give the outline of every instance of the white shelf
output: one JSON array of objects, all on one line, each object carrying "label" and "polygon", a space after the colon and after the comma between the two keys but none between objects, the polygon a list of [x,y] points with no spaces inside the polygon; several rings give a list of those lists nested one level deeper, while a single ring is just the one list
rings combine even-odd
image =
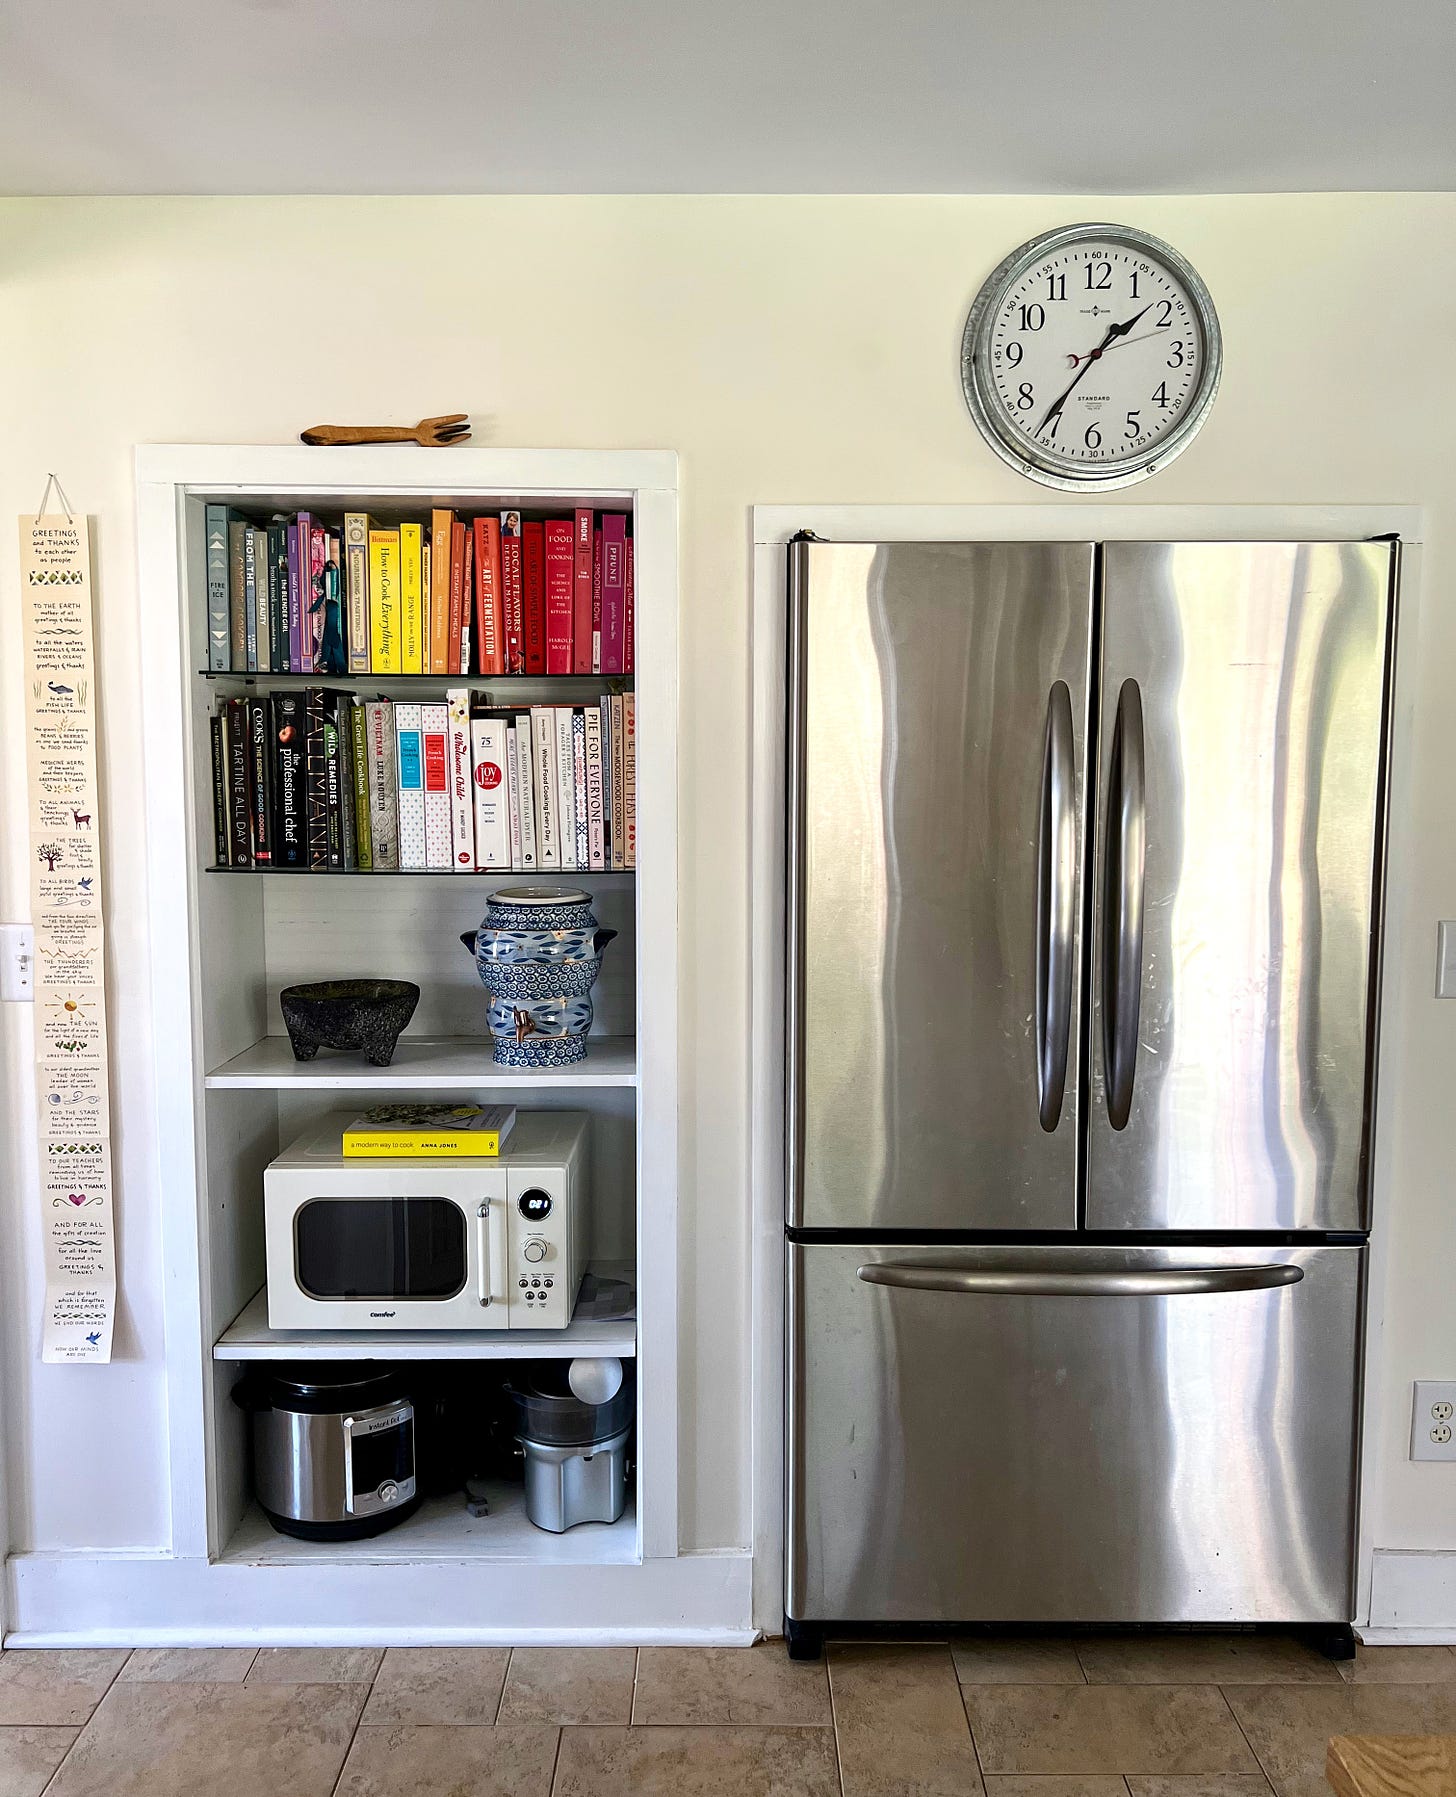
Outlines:
[{"label": "white shelf", "polygon": [[413,1516],[384,1534],[360,1541],[312,1542],[289,1537],[274,1530],[257,1506],[252,1504],[219,1558],[225,1564],[270,1565],[383,1564],[428,1561],[489,1561],[546,1564],[634,1564],[640,1559],[632,1499],[616,1524],[584,1523],[559,1535],[538,1529],[526,1518],[522,1485],[503,1482],[486,1486],[491,1514],[477,1519],[469,1515],[460,1496],[427,1499]]},{"label": "white shelf", "polygon": [[589,1036],[586,1060],[559,1069],[511,1069],[493,1062],[488,1037],[401,1038],[389,1067],[373,1067],[358,1054],[321,1050],[314,1061],[296,1061],[287,1036],[268,1036],[206,1073],[204,1083],[209,1089],[431,1090],[500,1088],[546,1090],[636,1086],[636,1039],[629,1037]]},{"label": "white shelf", "polygon": [[260,1290],[214,1345],[213,1358],[220,1361],[373,1361],[531,1359],[611,1357],[632,1358],[636,1353],[636,1317],[591,1317],[590,1282],[594,1276],[632,1281],[632,1268],[622,1263],[597,1263],[588,1274],[572,1323],[560,1330],[285,1331],[268,1327],[266,1288]]}]

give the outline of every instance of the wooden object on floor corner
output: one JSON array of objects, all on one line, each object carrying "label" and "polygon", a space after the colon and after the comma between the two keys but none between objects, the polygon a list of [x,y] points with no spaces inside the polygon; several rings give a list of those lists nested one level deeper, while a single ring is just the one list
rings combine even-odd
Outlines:
[{"label": "wooden object on floor corner", "polygon": [[451,414],[424,418],[415,427],[323,425],[311,427],[301,433],[301,442],[313,446],[330,446],[413,442],[422,447],[446,447],[467,442],[472,431],[466,414]]},{"label": "wooden object on floor corner", "polygon": [[1391,1735],[1387,1736],[1336,1736],[1330,1740],[1326,1764],[1326,1779],[1338,1797],[1456,1797],[1456,1735]]}]

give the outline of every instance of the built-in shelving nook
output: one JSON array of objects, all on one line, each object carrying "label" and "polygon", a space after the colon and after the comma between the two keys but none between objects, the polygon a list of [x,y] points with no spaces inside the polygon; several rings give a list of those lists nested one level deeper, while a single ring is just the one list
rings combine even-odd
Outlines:
[{"label": "built-in shelving nook", "polygon": [[[747,1627],[748,1560],[678,1554],[677,981],[677,475],[672,453],[209,447],[144,447],[137,454],[150,913],[159,1175],[157,1194],[127,1192],[126,1202],[162,1204],[172,1540],[164,1553],[68,1573],[31,1567],[25,1604],[39,1634],[68,1601],[81,1604],[92,1637],[196,1641],[732,1639]],[[635,550],[637,869],[560,876],[592,892],[600,922],[618,931],[599,980],[589,1058],[559,1072],[497,1069],[485,1025],[486,996],[458,936],[480,922],[488,892],[521,877],[498,873],[284,875],[215,871],[210,719],[218,693],[264,690],[282,678],[209,672],[205,507],[211,502],[264,518],[274,512],[419,517],[438,505],[467,515],[515,508],[539,516],[587,506],[630,514]],[[529,1331],[281,1335],[269,1329],[264,1294],[263,1168],[316,1114],[391,1098],[459,1097],[591,1114],[593,1263],[633,1283],[636,1315],[575,1321],[563,1335]],[[309,1544],[275,1534],[252,1502],[246,1420],[229,1395],[246,1364],[262,1359],[495,1360],[571,1354],[633,1358],[639,1387],[634,1494],[622,1521],[547,1535],[525,1520],[519,1486],[495,1494],[487,1517],[471,1517],[461,1502],[428,1501],[409,1521],[371,1541]],[[423,997],[390,1067],[323,1050],[312,1063],[293,1060],[279,1008],[278,990],[297,981],[368,974],[414,979]],[[486,689],[505,703],[571,703],[612,683],[605,677],[374,676],[314,677],[328,686],[441,698],[447,685]]]}]

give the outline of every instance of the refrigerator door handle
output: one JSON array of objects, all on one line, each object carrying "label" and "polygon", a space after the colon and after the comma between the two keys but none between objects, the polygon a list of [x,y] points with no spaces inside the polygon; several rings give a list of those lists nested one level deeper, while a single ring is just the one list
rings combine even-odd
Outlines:
[{"label": "refrigerator door handle", "polygon": [[1074,734],[1071,693],[1065,680],[1052,683],[1047,702],[1038,829],[1037,920],[1035,1008],[1039,1121],[1044,1132],[1055,1131],[1061,1117],[1068,1064],[1072,993],[1076,851]]},{"label": "refrigerator door handle", "polygon": [[1292,1285],[1303,1279],[1303,1268],[1294,1264],[1194,1267],[1090,1269],[1086,1271],[1004,1267],[968,1268],[887,1261],[858,1267],[856,1276],[865,1283],[916,1290],[986,1295],[1031,1296],[1096,1296],[1159,1297],[1263,1290]]},{"label": "refrigerator door handle", "polygon": [[1107,1111],[1112,1128],[1122,1130],[1128,1122],[1133,1097],[1138,1040],[1142,962],[1144,879],[1146,840],[1146,797],[1143,713],[1138,681],[1128,677],[1119,690],[1110,759],[1103,915],[1102,1019]]}]

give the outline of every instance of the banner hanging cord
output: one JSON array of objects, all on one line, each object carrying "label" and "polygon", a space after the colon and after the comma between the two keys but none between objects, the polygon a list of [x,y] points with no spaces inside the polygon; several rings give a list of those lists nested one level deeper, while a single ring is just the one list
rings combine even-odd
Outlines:
[{"label": "banner hanging cord", "polygon": [[61,503],[68,523],[74,523],[74,516],[64,489],[55,472],[48,472],[46,485],[34,520],[38,524],[45,512],[45,508],[53,487]]}]

